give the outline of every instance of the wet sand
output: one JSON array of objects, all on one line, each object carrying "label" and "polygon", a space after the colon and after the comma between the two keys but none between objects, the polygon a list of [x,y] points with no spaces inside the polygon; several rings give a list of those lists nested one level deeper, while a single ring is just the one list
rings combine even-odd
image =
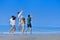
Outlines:
[{"label": "wet sand", "polygon": [[4,36],[0,36],[0,40],[60,40],[60,34],[37,34],[35,35],[16,35]]}]

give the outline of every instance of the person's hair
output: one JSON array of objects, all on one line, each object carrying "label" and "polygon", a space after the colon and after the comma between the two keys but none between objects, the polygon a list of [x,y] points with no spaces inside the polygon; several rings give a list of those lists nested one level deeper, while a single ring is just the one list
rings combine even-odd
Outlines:
[{"label": "person's hair", "polygon": [[19,11],[18,14],[20,13]]},{"label": "person's hair", "polygon": [[14,17],[13,15],[12,18]]},{"label": "person's hair", "polygon": [[27,16],[30,17],[30,14]]},{"label": "person's hair", "polygon": [[14,16],[12,16],[13,20],[15,20],[17,18]]}]

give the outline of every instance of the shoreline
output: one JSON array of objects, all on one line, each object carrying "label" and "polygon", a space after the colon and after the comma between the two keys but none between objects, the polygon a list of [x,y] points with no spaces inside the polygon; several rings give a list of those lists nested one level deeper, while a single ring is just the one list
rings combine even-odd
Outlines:
[{"label": "shoreline", "polygon": [[60,34],[39,34],[37,35],[22,35],[16,36],[16,35],[4,36],[0,36],[0,40],[60,40]]}]

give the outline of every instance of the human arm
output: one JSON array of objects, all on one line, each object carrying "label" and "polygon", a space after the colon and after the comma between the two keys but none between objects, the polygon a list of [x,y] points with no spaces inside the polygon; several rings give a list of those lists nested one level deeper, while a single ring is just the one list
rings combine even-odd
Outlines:
[{"label": "human arm", "polygon": [[18,18],[22,15],[23,9],[20,13],[19,11]]}]

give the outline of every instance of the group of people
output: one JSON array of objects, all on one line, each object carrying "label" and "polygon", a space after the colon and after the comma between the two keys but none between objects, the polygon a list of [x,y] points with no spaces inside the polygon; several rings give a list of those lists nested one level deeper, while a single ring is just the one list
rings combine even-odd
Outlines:
[{"label": "group of people", "polygon": [[[22,15],[23,11],[19,12],[18,13],[18,19],[19,25],[18,23],[19,26],[18,27],[20,32],[21,29],[23,34],[25,30],[24,29],[26,22],[27,22],[27,26],[26,31],[26,33],[28,29],[30,29],[30,33],[32,33],[32,27],[31,22],[31,18],[30,14],[28,15],[27,20],[27,21],[25,19]],[[16,26],[16,16],[12,16],[9,21],[11,26],[10,32],[14,32],[16,29],[15,24]]]}]

